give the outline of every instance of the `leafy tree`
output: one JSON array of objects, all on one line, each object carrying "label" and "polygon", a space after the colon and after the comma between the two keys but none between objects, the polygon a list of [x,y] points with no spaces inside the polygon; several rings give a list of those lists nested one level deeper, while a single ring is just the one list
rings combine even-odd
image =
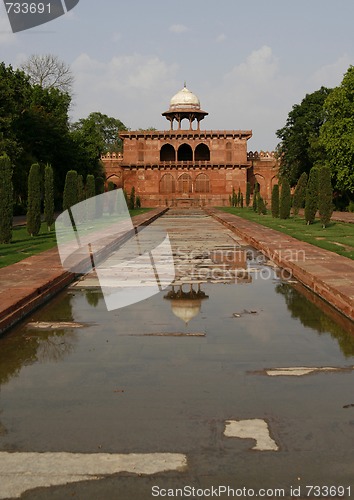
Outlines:
[{"label": "leafy tree", "polygon": [[343,78],[340,86],[335,88],[327,98],[324,104],[325,122],[321,128],[320,141],[326,152],[327,163],[330,167],[335,187],[341,191],[354,192],[354,84],[354,67],[350,66]]},{"label": "leafy tree", "polygon": [[81,131],[86,137],[91,136],[92,138],[92,142],[99,150],[100,155],[107,152],[113,152],[122,151],[122,142],[118,135],[120,131],[127,131],[126,127],[119,119],[108,116],[99,112],[92,112],[87,118],[81,119],[72,125],[71,127],[73,131]]},{"label": "leafy tree", "polygon": [[85,191],[86,199],[88,199],[95,196],[96,195],[95,186],[95,179],[93,175],[92,174],[88,174],[86,180],[86,186]]},{"label": "leafy tree", "polygon": [[74,170],[69,170],[66,175],[64,190],[63,197],[63,210],[66,210],[78,203],[78,173]]},{"label": "leafy tree", "polygon": [[318,191],[319,183],[318,168],[314,166],[310,171],[310,172],[306,189],[305,212],[305,220],[308,225],[314,223],[316,213],[318,208]]},{"label": "leafy tree", "polygon": [[251,190],[251,185],[248,181],[246,184],[246,205],[248,208],[250,204]]},{"label": "leafy tree", "polygon": [[27,221],[27,229],[28,233],[32,236],[36,236],[39,234],[41,225],[41,173],[39,164],[38,163],[31,166],[28,178],[28,198]]},{"label": "leafy tree", "polygon": [[279,216],[279,201],[280,203],[279,196],[279,185],[277,184],[276,183],[273,187],[272,192],[271,207],[272,217],[274,218],[278,218]]},{"label": "leafy tree", "polygon": [[331,218],[333,211],[333,190],[331,180],[331,171],[329,167],[324,166],[319,169],[318,173],[319,183],[318,188],[319,210],[319,214],[320,218],[323,228],[327,226]]},{"label": "leafy tree", "polygon": [[52,226],[54,222],[54,191],[53,174],[53,170],[50,165],[46,165],[45,169],[44,184],[44,219],[47,224],[47,230],[50,231]]},{"label": "leafy tree", "polygon": [[325,154],[323,145],[319,140],[320,130],[325,120],[325,111],[323,107],[326,100],[331,93],[331,89],[323,87],[311,94],[307,94],[300,104],[295,104],[289,113],[285,126],[277,131],[276,134],[281,141],[277,148],[277,152],[280,159],[280,177],[287,177],[291,185],[295,185],[301,174],[304,172],[308,173],[313,165],[324,160]]},{"label": "leafy tree", "polygon": [[13,205],[13,197],[12,174],[12,166],[9,157],[3,154],[0,158],[0,243],[10,243],[12,238]]},{"label": "leafy tree", "polygon": [[307,180],[308,180],[306,172],[303,172],[301,175],[299,180],[296,186],[293,199],[293,210],[294,216],[297,216],[299,212],[299,209],[303,207],[305,202]]},{"label": "leafy tree", "polygon": [[59,59],[57,56],[50,54],[40,55],[36,54],[30,56],[25,63],[20,66],[22,70],[29,75],[31,83],[40,87],[50,89],[54,88],[59,90],[62,92],[70,94],[74,80],[71,70],[69,65]]},{"label": "leafy tree", "polygon": [[291,196],[290,185],[287,179],[283,178],[282,182],[280,198],[279,213],[279,217],[282,219],[287,219],[290,217],[291,203]]}]

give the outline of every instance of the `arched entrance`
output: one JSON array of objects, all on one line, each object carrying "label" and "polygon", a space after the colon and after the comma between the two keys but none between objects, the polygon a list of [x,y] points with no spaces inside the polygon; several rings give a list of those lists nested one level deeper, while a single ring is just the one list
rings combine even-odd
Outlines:
[{"label": "arched entrance", "polygon": [[195,150],[195,161],[210,161],[210,152],[209,148],[206,144],[202,143],[200,144],[198,144]]},{"label": "arched entrance", "polygon": [[193,152],[191,146],[187,144],[183,144],[179,147],[178,152],[178,161],[193,161]]}]

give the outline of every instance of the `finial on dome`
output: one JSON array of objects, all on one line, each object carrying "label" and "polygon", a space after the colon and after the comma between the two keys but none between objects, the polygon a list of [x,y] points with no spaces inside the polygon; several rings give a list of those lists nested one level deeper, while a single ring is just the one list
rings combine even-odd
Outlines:
[{"label": "finial on dome", "polygon": [[186,81],[184,81],[184,88],[186,88]]}]

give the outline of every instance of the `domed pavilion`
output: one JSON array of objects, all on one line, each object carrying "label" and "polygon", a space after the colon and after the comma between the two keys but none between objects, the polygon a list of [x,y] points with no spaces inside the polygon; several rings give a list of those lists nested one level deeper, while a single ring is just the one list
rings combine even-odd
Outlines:
[{"label": "domed pavilion", "polygon": [[[159,131],[152,130],[125,131],[118,134],[123,142],[123,153],[110,153],[101,157],[105,167],[107,182],[112,181],[117,188],[124,188],[129,195],[133,187],[143,207],[180,207],[229,206],[232,194],[241,192],[245,201],[247,181],[253,186],[258,182],[261,194],[265,200],[270,200],[273,183],[277,183],[278,165],[273,153],[255,153],[247,151],[247,142],[252,136],[252,130],[201,130],[200,124],[209,114],[201,108],[200,99],[185,86],[171,98],[168,110],[162,113],[170,125],[169,130]],[[182,127],[185,121],[189,122],[187,128]]]}]

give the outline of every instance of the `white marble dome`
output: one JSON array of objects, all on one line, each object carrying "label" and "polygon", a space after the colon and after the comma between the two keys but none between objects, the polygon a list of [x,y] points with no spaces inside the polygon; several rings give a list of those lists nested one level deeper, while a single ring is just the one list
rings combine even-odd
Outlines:
[{"label": "white marble dome", "polygon": [[185,87],[173,96],[170,102],[170,110],[200,110],[200,102],[198,97],[190,91]]}]

